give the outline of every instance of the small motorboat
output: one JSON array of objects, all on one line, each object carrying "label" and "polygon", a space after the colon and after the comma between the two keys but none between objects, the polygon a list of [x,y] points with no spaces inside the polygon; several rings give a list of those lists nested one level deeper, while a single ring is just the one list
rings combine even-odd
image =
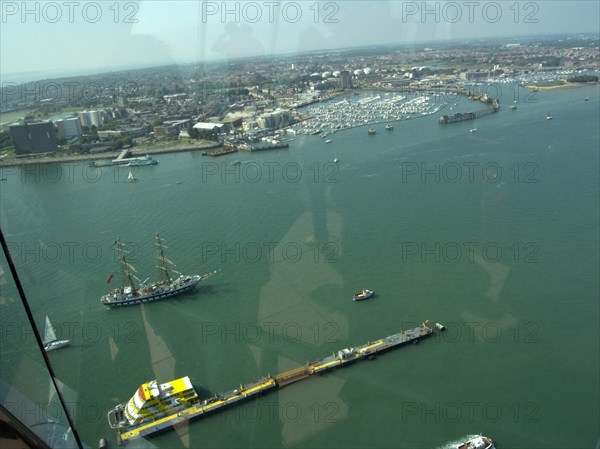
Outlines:
[{"label": "small motorboat", "polygon": [[359,301],[368,299],[374,296],[374,291],[363,289],[362,292],[354,294],[353,296],[353,300],[355,301]]},{"label": "small motorboat", "polygon": [[492,439],[491,438],[479,435],[461,443],[457,447],[457,449],[494,449],[495,447]]}]

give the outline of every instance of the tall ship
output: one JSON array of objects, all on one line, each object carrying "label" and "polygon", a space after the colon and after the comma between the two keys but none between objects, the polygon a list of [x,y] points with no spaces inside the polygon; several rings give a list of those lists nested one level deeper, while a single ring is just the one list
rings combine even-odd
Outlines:
[{"label": "tall ship", "polygon": [[[149,284],[145,283],[149,280],[142,281],[135,275],[136,269],[127,261],[126,250],[119,239],[114,243],[117,247],[117,256],[121,264],[124,276],[129,284],[115,289],[101,297],[101,303],[113,307],[138,304],[169,298],[191,290],[200,282],[214,275],[216,271],[200,275],[184,275],[174,269],[175,264],[164,256],[164,246],[163,241],[157,232],[155,239],[157,250],[158,267],[163,273],[165,279]],[[180,276],[176,278],[171,273],[176,273]],[[112,280],[111,274],[107,282]]]}]

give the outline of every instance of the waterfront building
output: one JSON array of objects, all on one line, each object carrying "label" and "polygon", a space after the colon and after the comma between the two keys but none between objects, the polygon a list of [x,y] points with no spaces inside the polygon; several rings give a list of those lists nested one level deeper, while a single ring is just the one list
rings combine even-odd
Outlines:
[{"label": "waterfront building", "polygon": [[209,131],[215,133],[219,133],[228,132],[228,126],[224,124],[220,123],[206,122],[198,122],[192,127],[200,131],[202,130],[207,131]]},{"label": "waterfront building", "polygon": [[58,149],[56,131],[51,121],[43,121],[41,122],[34,122],[10,126],[9,131],[17,155],[22,155],[40,153],[53,152]]},{"label": "waterfront building", "polygon": [[78,118],[72,117],[74,118],[63,119],[56,121],[56,125],[58,130],[58,136],[67,140],[78,138],[82,135],[82,130],[80,122]]},{"label": "waterfront building", "polygon": [[351,87],[351,79],[350,72],[346,70],[340,72],[339,85],[340,90],[344,90],[350,87]]},{"label": "waterfront building", "polygon": [[95,125],[98,128],[102,126],[102,119],[99,111],[88,111],[78,112],[78,116],[81,126],[86,126],[90,128]]}]

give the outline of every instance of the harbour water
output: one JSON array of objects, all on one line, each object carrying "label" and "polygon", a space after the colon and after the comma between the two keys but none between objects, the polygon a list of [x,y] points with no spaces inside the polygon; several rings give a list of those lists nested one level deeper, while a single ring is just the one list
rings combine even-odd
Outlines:
[{"label": "harbour water", "polygon": [[[58,378],[64,384],[81,438],[92,447],[103,436],[115,444],[105,414],[113,405],[128,400],[142,382],[189,376],[201,396],[229,390],[239,385],[414,326],[428,319],[446,324],[447,331],[412,346],[290,386],[224,412],[148,440],[142,447],[356,447],[433,448],[478,432],[493,437],[501,448],[593,448],[599,437],[598,233],[599,93],[598,86],[535,94],[535,102],[520,101],[515,112],[502,102],[500,112],[476,121],[441,126],[437,114],[397,123],[388,133],[380,123],[375,136],[367,136],[368,125],[331,134],[329,145],[317,136],[296,136],[287,149],[214,158],[201,157],[200,152],[158,155],[159,165],[135,168],[137,183],[126,183],[129,168],[66,164],[3,169],[1,191],[1,225],[36,320],[41,325],[48,314],[60,338],[71,338],[71,345],[48,355]],[[162,302],[113,310],[100,304],[99,297],[121,281],[114,257],[114,240],[126,241],[139,278],[156,278],[153,237],[158,230],[167,243],[166,255],[186,275],[221,270],[191,294]],[[49,385],[35,380],[36,362],[3,337],[4,378],[42,406]],[[13,332],[17,294],[6,284],[2,290],[3,330]],[[351,295],[367,287],[377,294],[369,301],[354,302]],[[20,345],[31,344],[32,335],[22,331]]]}]

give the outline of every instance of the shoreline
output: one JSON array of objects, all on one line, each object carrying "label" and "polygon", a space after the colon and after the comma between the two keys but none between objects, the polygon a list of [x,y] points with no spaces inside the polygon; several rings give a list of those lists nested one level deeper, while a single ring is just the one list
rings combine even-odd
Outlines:
[{"label": "shoreline", "polygon": [[[19,166],[37,164],[64,163],[70,163],[83,161],[85,162],[99,160],[111,160],[116,159],[122,150],[107,152],[96,154],[91,154],[63,156],[47,156],[38,158],[34,157],[19,159],[14,159],[6,161],[0,159],[0,167]],[[205,150],[221,147],[223,145],[207,141],[202,141],[205,142],[194,145],[185,145],[174,147],[139,149],[131,148],[131,157],[141,157],[148,154],[153,155],[192,151]]]},{"label": "shoreline", "polygon": [[570,89],[574,88],[587,87],[599,84],[600,82],[580,83],[573,83],[567,82],[559,85],[549,86],[526,85],[525,88],[534,91],[546,91],[559,90]]},{"label": "shoreline", "polygon": [[[0,167],[7,167],[40,164],[85,162],[101,160],[111,160],[116,159],[122,150],[114,151],[96,154],[68,155],[59,155],[58,152],[50,156],[37,157],[33,156],[20,159],[16,159],[6,160],[0,159]],[[196,144],[189,144],[172,147],[142,149],[137,147],[130,149],[131,153],[131,157],[141,157],[145,155],[155,155],[182,152],[199,151],[203,151],[222,147],[222,144],[212,142],[204,140]],[[567,82],[559,85],[549,86],[525,85],[521,87],[534,91],[546,91],[563,90],[576,88],[587,87],[600,84],[600,82],[580,83],[575,83]],[[407,92],[405,88],[390,89],[382,88],[375,89],[355,88],[354,92],[380,91],[383,92]],[[305,116],[299,123],[314,118],[309,116]],[[461,95],[468,95],[463,91],[456,91],[455,93]],[[407,90],[419,92],[426,89],[409,89]],[[446,104],[436,111],[427,115],[431,115],[446,107]],[[330,100],[343,94],[339,93],[326,100]],[[376,124],[384,122],[375,122],[368,125]],[[365,124],[357,126],[367,126]],[[418,116],[411,119],[420,117]]]}]

